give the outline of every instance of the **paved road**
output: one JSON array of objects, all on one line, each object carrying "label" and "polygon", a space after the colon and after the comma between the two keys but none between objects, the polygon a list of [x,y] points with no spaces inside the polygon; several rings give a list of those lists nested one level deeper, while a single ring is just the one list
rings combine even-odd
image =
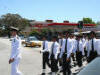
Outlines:
[{"label": "paved road", "polygon": [[[40,48],[22,48],[22,57],[23,57],[21,61],[20,68],[20,69],[24,74],[25,75],[37,75],[41,73],[41,54],[39,52]],[[10,55],[11,50],[10,41],[7,39],[0,38],[0,75],[10,75],[10,64],[9,66],[8,62]]]},{"label": "paved road", "polygon": [[[42,72],[42,68],[41,70],[42,66],[41,60],[42,62],[42,60],[40,52],[41,48],[36,48],[22,47],[22,57],[23,57],[20,64],[20,69],[23,73],[25,75],[38,75]],[[11,46],[11,41],[9,41],[9,39],[4,38],[0,38],[0,75],[10,75],[10,66],[12,66],[8,64],[9,57],[10,57],[11,48],[10,44]],[[74,72],[76,71],[74,70],[78,68],[76,67],[71,70]],[[48,69],[47,72],[50,72],[50,69]],[[51,45],[50,43],[49,47]]]}]

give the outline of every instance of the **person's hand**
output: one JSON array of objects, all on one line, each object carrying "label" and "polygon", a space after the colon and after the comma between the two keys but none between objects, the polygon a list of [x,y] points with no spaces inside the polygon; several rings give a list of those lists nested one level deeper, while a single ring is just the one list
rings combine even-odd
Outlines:
[{"label": "person's hand", "polygon": [[71,59],[67,58],[66,61],[69,62],[70,60]]},{"label": "person's hand", "polygon": [[14,63],[14,58],[10,58],[12,59],[9,59],[9,63],[10,65],[13,61]]},{"label": "person's hand", "polygon": [[71,53],[71,56],[74,56],[74,53]]},{"label": "person's hand", "polygon": [[55,56],[56,61],[57,60],[57,56]]},{"label": "person's hand", "polygon": [[41,54],[41,51],[40,52]]},{"label": "person's hand", "polygon": [[61,57],[60,59],[59,57],[59,61],[62,61]]}]

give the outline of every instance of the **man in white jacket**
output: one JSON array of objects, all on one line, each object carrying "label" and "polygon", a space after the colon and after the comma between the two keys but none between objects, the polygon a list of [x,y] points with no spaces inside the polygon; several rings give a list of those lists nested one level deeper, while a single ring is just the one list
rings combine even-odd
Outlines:
[{"label": "man in white jacket", "polygon": [[67,71],[68,73],[68,75],[71,75],[71,63],[70,65],[71,61],[70,59],[72,51],[74,46],[73,47],[73,43],[72,39],[69,38],[69,34],[70,35],[67,31],[66,33],[66,38],[63,43],[61,51],[59,58],[62,59],[63,59],[63,63],[62,68],[63,66],[63,75],[67,75]]},{"label": "man in white jacket", "polygon": [[80,68],[82,65],[82,58],[84,55],[84,48],[83,43],[81,38],[83,37],[80,35],[77,36],[76,47],[77,47],[76,54],[76,58],[77,64]]},{"label": "man in white jacket", "polygon": [[53,38],[53,43],[51,47],[51,52],[50,50],[49,58],[51,61],[51,69],[52,75],[56,75],[56,74],[58,71],[58,64],[57,66],[58,61],[57,56],[58,58],[59,50],[60,46],[57,41],[57,37],[55,35]]},{"label": "man in white jacket", "polygon": [[12,27],[11,28],[11,34],[13,38],[12,40],[11,47],[12,50],[10,59],[9,60],[9,64],[11,64],[11,75],[22,75],[22,73],[18,70],[19,64],[19,62],[21,58],[21,41],[20,36],[19,38],[17,34],[18,30],[19,29]]},{"label": "man in white jacket", "polygon": [[88,53],[87,58],[88,56],[88,62],[90,62],[96,58],[98,54],[97,53],[98,48],[97,50],[98,46],[98,42],[96,41],[99,41],[95,38],[96,36],[96,35],[94,31],[91,31],[90,34],[91,39],[89,41],[87,47],[88,45]]},{"label": "man in white jacket", "polygon": [[43,47],[41,51],[42,55],[42,66],[43,72],[42,70],[42,75],[45,75],[46,69],[46,64],[47,64],[49,68],[51,66],[49,62],[49,51],[48,42],[45,35],[44,37],[43,35],[43,44],[42,42]]}]

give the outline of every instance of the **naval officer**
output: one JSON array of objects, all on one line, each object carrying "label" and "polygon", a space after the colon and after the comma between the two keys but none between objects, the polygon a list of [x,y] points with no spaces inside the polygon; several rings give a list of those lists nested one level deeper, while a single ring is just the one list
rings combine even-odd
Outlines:
[{"label": "naval officer", "polygon": [[19,71],[18,67],[19,69],[19,64],[21,57],[21,40],[19,36],[17,34],[19,30],[18,29],[14,27],[10,27],[11,31],[11,34],[13,38],[11,44],[11,51],[12,49],[11,54],[9,61],[9,64],[11,64],[11,75],[21,75],[23,74]]}]

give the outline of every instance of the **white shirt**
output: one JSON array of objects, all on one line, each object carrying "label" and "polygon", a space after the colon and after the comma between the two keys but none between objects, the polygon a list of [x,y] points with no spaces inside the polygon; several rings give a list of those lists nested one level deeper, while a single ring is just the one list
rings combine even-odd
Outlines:
[{"label": "white shirt", "polygon": [[60,47],[59,54],[61,51],[63,43],[65,40],[65,38],[61,38],[63,39],[59,39],[59,43]]},{"label": "white shirt", "polygon": [[[87,45],[88,47],[88,55],[86,56],[89,56],[90,52],[92,49],[92,40],[93,39],[89,40]],[[94,50],[98,51],[97,50],[98,44],[97,42],[97,39],[95,37],[93,40]]]},{"label": "white shirt", "polygon": [[61,39],[59,39],[59,45],[61,46],[63,44],[63,40],[66,40],[63,38]]},{"label": "white shirt", "polygon": [[18,38],[17,34],[12,40],[11,47],[12,50],[10,58],[21,58],[21,40],[19,36]]},{"label": "white shirt", "polygon": [[[84,54],[84,48],[82,40],[79,40],[79,51],[83,52],[82,53],[83,56]],[[76,44],[76,47],[78,51],[78,39],[76,42],[77,46]]]},{"label": "white shirt", "polygon": [[[73,43],[72,39],[68,38],[67,41],[67,57],[65,58],[69,58],[72,52],[73,48]],[[62,58],[63,53],[64,55],[65,50],[66,40],[64,40],[61,51],[59,59],[60,58]]]},{"label": "white shirt", "polygon": [[41,52],[49,52],[48,43],[48,41],[47,40],[43,41],[42,46],[42,49],[44,45],[44,50],[41,50]]},{"label": "white shirt", "polygon": [[73,48],[72,53],[75,53],[77,49],[77,45],[76,42],[77,44],[76,39],[73,38],[72,40],[73,42]]},{"label": "white shirt", "polygon": [[88,39],[83,38],[82,40],[83,44],[83,46],[85,49],[88,42]]},{"label": "white shirt", "polygon": [[98,47],[97,45],[97,52],[99,56],[100,54],[100,39],[97,39],[97,43]]},{"label": "white shirt", "polygon": [[[58,42],[53,42],[52,46],[51,45],[51,50],[49,55],[49,59],[50,59],[52,52],[52,48],[53,46],[53,52],[55,59],[57,59],[59,52],[60,44],[59,46]],[[53,45],[54,43],[54,47]]]}]

